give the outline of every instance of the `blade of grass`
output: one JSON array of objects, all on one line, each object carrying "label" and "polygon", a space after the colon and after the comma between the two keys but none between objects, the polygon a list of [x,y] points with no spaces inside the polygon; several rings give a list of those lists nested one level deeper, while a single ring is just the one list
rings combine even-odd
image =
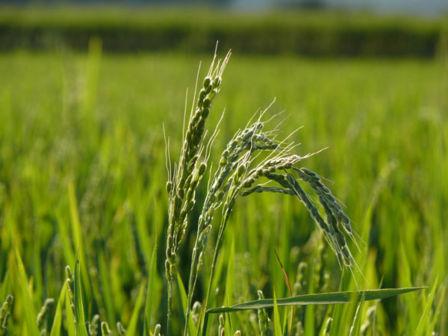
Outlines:
[{"label": "blade of grass", "polygon": [[69,336],[76,336],[76,320],[73,312],[73,308],[71,304],[70,296],[68,291],[66,291],[65,300],[65,313],[66,311],[65,325],[67,332]]},{"label": "blade of grass", "polygon": [[[233,289],[234,285],[235,267],[235,235],[233,229],[230,236],[234,239],[231,239],[230,249],[230,253],[227,266],[225,288],[225,294],[224,299],[226,304],[229,304],[231,302],[234,291]],[[232,323],[230,315],[227,315],[225,321],[225,331],[230,333]]]},{"label": "blade of grass", "polygon": [[140,311],[144,301],[146,284],[146,279],[142,284],[139,291],[134,309],[132,313],[130,322],[127,329],[126,334],[131,336],[136,335],[138,319]]},{"label": "blade of grass", "polygon": [[3,298],[7,296],[7,292],[9,288],[8,288],[10,283],[9,282],[9,275],[10,271],[8,270],[7,270],[1,283],[0,284],[0,298]]},{"label": "blade of grass", "polygon": [[[188,302],[186,291],[181,278],[179,274],[177,274],[177,284],[179,297],[181,302],[182,312],[184,316],[187,314],[185,314]],[[197,330],[196,329],[193,321],[191,315],[190,316],[188,323],[189,334],[192,335],[196,335]]]},{"label": "blade of grass", "polygon": [[[289,312],[290,313],[285,315],[284,328],[287,328],[287,335],[291,334],[292,330],[293,319],[294,313],[294,307],[292,306],[288,308]],[[286,285],[288,289],[289,296],[292,296],[292,292],[288,276],[284,266],[275,248],[274,251],[277,260],[282,270],[283,275]],[[288,321],[288,315],[289,317],[289,324]]]},{"label": "blade of grass", "polygon": [[[444,287],[439,291],[438,295],[439,297],[438,302],[435,309],[433,314],[432,315],[432,321],[429,322],[429,330],[430,330],[434,331],[435,327],[441,313],[442,308],[444,305],[445,300],[444,302],[445,297],[446,287]],[[440,334],[445,334],[441,332]]]},{"label": "blade of grass", "polygon": [[155,302],[154,292],[155,282],[157,275],[157,271],[156,267],[157,261],[157,254],[158,248],[156,244],[153,249],[151,258],[148,270],[148,275],[147,290],[144,310],[145,322],[145,330],[149,331],[151,327],[152,308]]},{"label": "blade of grass", "polygon": [[[326,304],[341,304],[350,302],[355,295],[361,300],[361,296],[365,301],[386,299],[387,298],[418,290],[424,289],[424,287],[412,287],[408,288],[388,289],[382,289],[359,291],[336,292],[315,294],[308,294],[287,298],[277,299],[277,305],[280,306],[303,305]],[[227,307],[219,307],[210,309],[206,312],[211,314],[225,312],[231,312],[243,310],[252,310],[266,308],[272,308],[274,304],[274,299],[263,299],[239,304]]]},{"label": "blade of grass", "polygon": [[[304,328],[305,336],[314,336],[316,332],[315,331],[315,309],[314,305],[310,305],[306,307],[305,314],[305,323]],[[316,270],[314,263],[309,263],[308,282],[308,293],[312,294],[314,291],[315,283],[314,285],[315,279],[315,268]]]},{"label": "blade of grass", "polygon": [[429,322],[429,317],[431,313],[432,306],[437,287],[437,285],[438,281],[436,280],[427,299],[423,312],[421,316],[415,332],[414,335],[418,336],[419,335],[427,335],[429,331],[427,329]]},{"label": "blade of grass", "polygon": [[98,266],[103,296],[108,322],[112,324],[116,324],[115,315],[115,307],[113,299],[113,291],[111,290],[110,279],[110,275],[108,272],[109,268],[107,266],[104,255],[104,251],[99,251],[98,256]]},{"label": "blade of grass", "polygon": [[66,297],[67,283],[65,282],[61,290],[59,298],[57,304],[55,313],[51,330],[50,335],[51,336],[59,336],[61,331],[62,315],[62,308],[64,304]]},{"label": "blade of grass", "polygon": [[278,306],[275,291],[274,289],[273,307],[274,313],[274,327],[275,335],[278,336],[282,336],[283,334],[280,320],[280,316]]},{"label": "blade of grass", "polygon": [[73,182],[70,182],[68,188],[69,198],[70,216],[71,214],[72,231],[74,242],[75,248],[79,259],[79,263],[82,270],[81,275],[83,278],[83,284],[87,297],[91,297],[92,292],[90,287],[90,283],[87,270],[87,266],[86,261],[81,226],[76,198],[75,189]]},{"label": "blade of grass", "polygon": [[28,332],[28,335],[35,336],[39,336],[39,331],[37,327],[36,320],[37,315],[35,309],[25,269],[20,255],[18,250],[16,248],[16,255],[17,275],[15,283],[17,286],[16,291],[20,293],[21,300],[23,308],[23,318],[22,323],[24,323]]},{"label": "blade of grass", "polygon": [[85,319],[85,311],[83,301],[83,287],[81,275],[80,265],[79,260],[75,267],[75,275],[74,284],[75,290],[74,294],[75,302],[75,306],[76,328],[76,336],[88,336]]},{"label": "blade of grass", "polygon": [[62,215],[58,215],[56,219],[57,226],[57,230],[61,241],[62,248],[62,252],[65,259],[65,264],[71,265],[75,264],[76,259],[71,242],[71,235],[69,231],[70,230],[69,225],[63,218]]},{"label": "blade of grass", "polygon": [[354,316],[350,330],[350,336],[359,336],[360,333],[362,312],[364,308],[364,300],[362,299],[357,304]]}]

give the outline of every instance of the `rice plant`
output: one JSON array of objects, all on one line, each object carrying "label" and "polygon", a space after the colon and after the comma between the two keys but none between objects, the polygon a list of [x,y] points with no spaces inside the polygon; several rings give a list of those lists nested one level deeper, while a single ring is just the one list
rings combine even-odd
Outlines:
[{"label": "rice plant", "polygon": [[[341,267],[352,269],[356,266],[347,241],[356,240],[348,217],[334,195],[325,185],[317,173],[302,166],[302,162],[314,154],[299,155],[294,153],[295,143],[287,141],[289,137],[279,139],[277,130],[266,130],[266,124],[263,120],[266,110],[255,117],[244,128],[237,131],[221,153],[219,161],[214,165],[209,161],[211,148],[219,130],[219,122],[211,136],[207,137],[206,122],[211,109],[213,100],[221,89],[224,71],[229,61],[231,55],[230,50],[223,60],[218,59],[216,52],[196,97],[193,98],[194,104],[185,130],[179,162],[172,167],[171,162],[167,161],[168,176],[167,189],[169,197],[169,221],[167,235],[165,268],[168,289],[167,333],[170,333],[171,314],[174,288],[178,277],[177,264],[178,253],[190,253],[183,250],[182,241],[190,229],[195,236],[189,269],[185,317],[184,336],[196,329],[199,333],[207,331],[205,315],[209,310],[208,304],[214,278],[216,264],[227,224],[237,200],[242,197],[247,197],[254,193],[277,193],[295,197],[302,203],[318,227],[322,231],[326,241],[334,252]],[[211,262],[209,266],[208,283],[201,304],[200,315],[191,322],[193,299],[199,275],[203,266],[208,239],[214,230],[217,237]],[[197,204],[196,191],[210,166],[210,175],[203,203]],[[267,322],[266,313],[260,312],[260,333],[265,334]],[[191,223],[191,214],[195,207],[200,208],[200,215],[197,222]],[[219,223],[214,223],[215,215],[217,210],[221,211]],[[305,189],[305,185],[315,195],[310,195]],[[220,316],[219,334],[223,327]],[[192,322],[196,326],[190,327]]]}]

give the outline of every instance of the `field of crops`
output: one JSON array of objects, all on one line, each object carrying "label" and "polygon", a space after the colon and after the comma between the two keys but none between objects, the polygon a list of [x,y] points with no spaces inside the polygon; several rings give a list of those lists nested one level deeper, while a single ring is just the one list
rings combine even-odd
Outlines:
[{"label": "field of crops", "polygon": [[[341,304],[267,308],[268,324],[263,309],[209,316],[209,334],[232,335],[278,334],[305,335],[444,335],[448,333],[447,287],[448,145],[448,68],[445,60],[315,60],[284,56],[245,56],[234,52],[222,77],[221,93],[214,100],[206,126],[210,136],[224,109],[225,113],[211,151],[212,171],[218,167],[220,154],[237,129],[243,129],[253,115],[276,100],[263,117],[266,130],[274,130],[279,140],[285,138],[300,144],[291,151],[300,155],[327,149],[297,165],[318,172],[340,202],[357,234],[349,244],[359,270],[339,266],[337,258],[301,202],[289,195],[262,193],[238,199],[225,230],[208,307],[226,306],[258,299],[257,290],[262,290],[265,297],[278,299],[290,296],[283,271],[287,274],[293,295],[352,290],[422,286],[428,288],[381,301]],[[171,162],[177,162],[182,145],[182,124],[186,95],[191,106],[199,60],[203,61],[200,79],[206,74],[213,53],[200,56],[177,53],[122,55],[102,54],[100,44],[93,42],[87,55],[61,50],[57,52],[37,52],[18,51],[0,54],[0,304],[6,302],[0,312],[0,335],[38,335],[44,328],[47,335],[107,335],[107,322],[114,335],[157,334],[157,323],[166,334],[167,286],[165,279],[165,259],[168,206],[165,133],[168,139]],[[189,229],[179,254],[171,320],[172,335],[180,335],[183,326],[191,253],[196,236],[195,227],[207,189],[210,163],[198,188]],[[213,224],[193,300],[204,301],[220,213]],[[191,319],[197,321],[200,308],[195,305]],[[14,296],[13,303],[6,300],[8,293]]]},{"label": "field of crops", "polygon": [[102,39],[104,50],[111,52],[148,51],[156,51],[209,52],[211,46],[219,39],[222,46],[246,54],[290,55],[294,54],[325,57],[353,57],[357,56],[370,57],[432,57],[436,54],[439,41],[448,31],[448,23],[446,15],[435,18],[413,17],[402,15],[374,15],[366,13],[340,13],[336,11],[309,11],[251,12],[223,11],[185,8],[184,10],[146,7],[104,7],[99,6],[86,8],[80,7],[30,7],[25,10],[19,8],[0,6],[0,50],[10,50],[16,48],[46,49],[57,46],[64,46],[72,49],[85,51],[92,35]]}]

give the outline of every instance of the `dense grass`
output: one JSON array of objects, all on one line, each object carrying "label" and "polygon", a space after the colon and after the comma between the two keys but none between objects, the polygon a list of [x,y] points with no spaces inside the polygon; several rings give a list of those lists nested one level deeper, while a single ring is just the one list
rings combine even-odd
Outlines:
[{"label": "dense grass", "polygon": [[218,39],[224,48],[229,48],[242,53],[295,54],[326,57],[333,56],[353,57],[354,56],[431,57],[435,55],[440,37],[446,29],[446,17],[430,18],[421,18],[393,15],[375,15],[364,13],[358,13],[323,11],[309,11],[262,13],[242,13],[227,11],[185,9],[181,10],[171,10],[149,7],[124,8],[104,7],[0,7],[0,50],[9,50],[22,47],[44,49],[62,45],[78,50],[86,50],[91,37],[96,36],[102,38],[104,50],[118,52],[139,50],[166,51],[208,52],[211,45]]},{"label": "dense grass", "polygon": [[[355,229],[363,239],[357,261],[365,276],[354,282],[351,274],[340,270],[333,255],[324,245],[305,210],[293,199],[271,195],[259,195],[239,202],[229,223],[218,268],[217,290],[211,301],[212,307],[257,299],[257,289],[262,289],[266,297],[288,297],[281,269],[274,254],[276,249],[297,294],[327,291],[387,287],[429,286],[428,290],[373,304],[364,304],[354,319],[356,304],[325,308],[317,307],[295,309],[308,336],[318,333],[327,313],[334,317],[330,333],[343,336],[353,324],[355,330],[367,321],[367,308],[376,306],[376,332],[387,335],[427,335],[433,330],[443,335],[447,332],[447,313],[444,295],[447,283],[447,230],[448,168],[447,69],[440,61],[315,61],[284,57],[245,57],[235,54],[226,72],[221,95],[217,98],[210,118],[215,122],[225,106],[226,115],[215,147],[218,151],[237,129],[245,125],[252,113],[278,97],[270,115],[285,110],[276,120],[285,120],[279,128],[285,135],[301,124],[305,127],[293,136],[301,145],[297,150],[303,154],[329,146],[327,150],[307,161],[306,165],[330,178],[329,184],[346,208]],[[163,277],[167,213],[166,176],[162,122],[171,141],[171,156],[177,158],[180,145],[185,88],[193,89],[198,57],[177,54],[103,55],[94,46],[88,56],[62,52],[58,54],[18,52],[0,55],[0,249],[0,302],[10,293],[14,295],[13,315],[8,324],[11,335],[33,334],[30,328],[47,297],[58,298],[66,277],[64,267],[68,264],[75,273],[75,260],[80,259],[85,316],[88,321],[97,313],[113,327],[118,320],[127,328],[142,331],[144,327],[164,322],[165,304]],[[250,312],[226,315],[226,328],[253,334],[257,329],[257,321]],[[189,262],[187,255],[183,255],[179,266],[185,285]],[[175,311],[174,335],[183,323],[181,312]],[[203,295],[205,276],[200,282],[197,297]],[[288,311],[280,308],[278,312],[281,322]],[[211,317],[210,326],[217,328],[218,318]],[[53,324],[53,311],[44,323]]]}]

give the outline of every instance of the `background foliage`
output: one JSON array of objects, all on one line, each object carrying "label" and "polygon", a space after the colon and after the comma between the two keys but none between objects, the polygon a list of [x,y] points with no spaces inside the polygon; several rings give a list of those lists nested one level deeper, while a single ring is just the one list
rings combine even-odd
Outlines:
[{"label": "background foliage", "polygon": [[60,7],[48,8],[31,7],[25,11],[11,7],[3,7],[0,11],[0,49],[7,50],[20,47],[35,48],[39,49],[63,45],[70,48],[86,50],[91,36],[102,38],[104,50],[118,52],[152,50],[174,50],[192,52],[208,52],[217,39],[223,48],[229,48],[240,53],[263,54],[298,54],[312,56],[359,56],[430,57],[435,55],[440,37],[446,29],[446,18],[442,17],[435,19],[409,17],[396,15],[378,16],[362,13],[319,12],[315,11],[301,12],[247,13],[240,14],[228,11],[194,10],[187,8],[183,11],[163,9],[119,8],[108,8],[94,7],[89,9]]}]

